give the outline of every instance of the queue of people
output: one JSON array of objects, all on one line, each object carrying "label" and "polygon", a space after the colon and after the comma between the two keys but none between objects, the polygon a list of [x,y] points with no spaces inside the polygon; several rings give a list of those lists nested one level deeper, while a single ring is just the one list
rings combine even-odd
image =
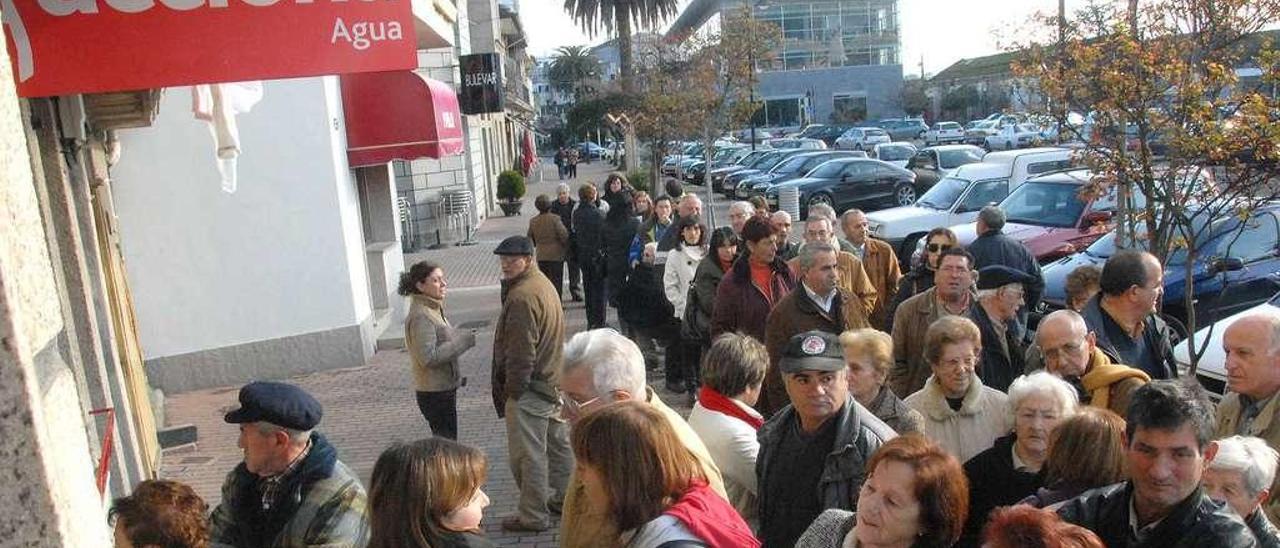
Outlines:
[{"label": "queue of people", "polygon": [[[503,530],[534,533],[550,530],[558,514],[562,547],[688,547],[1215,547],[1280,546],[1276,470],[1280,453],[1280,318],[1256,315],[1238,320],[1224,332],[1228,394],[1216,408],[1196,383],[1175,377],[1168,329],[1155,312],[1163,285],[1158,261],[1143,251],[1118,251],[1100,268],[1069,277],[1069,308],[1046,315],[1032,333],[1024,317],[1044,287],[1038,271],[1001,231],[1004,214],[984,208],[974,248],[964,249],[946,228],[926,234],[920,260],[904,277],[890,247],[870,237],[862,212],[845,212],[838,237],[834,210],[812,207],[800,243],[789,240],[790,219],[745,202],[733,204],[730,227],[706,227],[697,196],[641,196],[617,173],[606,181],[603,200],[590,182],[579,189],[576,208],[563,185],[556,200],[542,196],[528,234],[506,238],[495,249],[503,279],[491,370],[493,407],[506,426],[508,459],[519,494],[515,513],[502,521]],[[238,427],[245,460],[227,475],[222,502],[211,513],[184,485],[148,483],[113,508],[119,546],[492,546],[480,531],[488,472],[485,454],[457,442],[457,391],[467,384],[457,365],[475,344],[475,332],[453,327],[446,316],[446,275],[441,265],[420,262],[403,274],[399,291],[411,300],[405,327],[417,402],[433,437],[389,446],[375,464],[368,493],[321,432],[321,405],[297,386],[257,381],[240,390],[240,407],[223,418]],[[566,334],[562,270],[572,259],[580,267],[588,329]],[[646,383],[655,359],[663,360],[667,391],[693,397],[693,409],[686,419]],[[618,309],[618,330],[606,324],[605,303]]]}]

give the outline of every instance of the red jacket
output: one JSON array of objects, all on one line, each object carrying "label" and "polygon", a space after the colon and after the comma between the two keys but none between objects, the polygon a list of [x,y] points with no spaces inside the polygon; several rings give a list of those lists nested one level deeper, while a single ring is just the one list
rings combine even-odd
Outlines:
[{"label": "red jacket", "polygon": [[767,300],[763,292],[753,284],[750,272],[749,258],[744,256],[735,262],[718,287],[711,324],[711,334],[712,338],[726,332],[742,332],[764,342],[767,317],[775,304],[791,292],[796,286],[796,280],[792,271],[780,257],[776,257],[770,266],[774,270],[771,279],[772,301]]},{"label": "red jacket", "polygon": [[750,528],[733,507],[704,482],[697,482],[673,505],[663,513],[678,519],[690,532],[712,548],[760,548],[761,544],[752,533]]}]

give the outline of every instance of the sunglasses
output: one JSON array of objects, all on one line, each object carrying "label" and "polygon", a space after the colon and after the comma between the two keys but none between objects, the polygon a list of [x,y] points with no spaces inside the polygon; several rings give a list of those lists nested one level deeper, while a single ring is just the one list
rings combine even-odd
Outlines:
[{"label": "sunglasses", "polygon": [[954,246],[947,244],[927,244],[927,251],[930,252],[935,253],[947,250]]}]

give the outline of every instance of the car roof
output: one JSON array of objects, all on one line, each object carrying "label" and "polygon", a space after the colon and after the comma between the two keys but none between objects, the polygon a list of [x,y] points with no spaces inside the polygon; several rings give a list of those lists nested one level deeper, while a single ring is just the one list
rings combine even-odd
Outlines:
[{"label": "car roof", "polygon": [[974,145],[960,144],[948,144],[946,145],[937,145],[921,148],[920,151],[931,150],[941,151],[954,150],[971,150],[975,149],[982,150],[981,148]]},{"label": "car roof", "polygon": [[998,163],[1011,164],[1018,158],[1026,155],[1041,154],[1065,154],[1069,155],[1072,152],[1068,149],[1057,147],[1037,147],[1031,148],[993,152],[986,154],[983,158],[983,163]]},{"label": "car roof", "polygon": [[959,166],[952,177],[973,181],[1003,178],[1008,178],[1011,174],[1011,168],[1009,164],[980,162]]},{"label": "car roof", "polygon": [[1026,182],[1078,184],[1081,185],[1088,183],[1092,177],[1091,171],[1086,168],[1073,169],[1055,172],[1031,178]]}]

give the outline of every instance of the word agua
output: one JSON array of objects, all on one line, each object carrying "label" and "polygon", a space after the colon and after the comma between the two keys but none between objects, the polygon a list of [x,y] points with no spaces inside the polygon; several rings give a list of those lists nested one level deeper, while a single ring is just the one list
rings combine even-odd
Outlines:
[{"label": "word agua", "polygon": [[331,38],[331,44],[337,44],[340,39],[347,42],[355,49],[361,51],[365,50],[375,43],[388,40],[397,41],[403,38],[402,29],[400,23],[396,21],[384,22],[380,21],[370,22],[358,21],[348,26],[340,16],[335,21]]}]

